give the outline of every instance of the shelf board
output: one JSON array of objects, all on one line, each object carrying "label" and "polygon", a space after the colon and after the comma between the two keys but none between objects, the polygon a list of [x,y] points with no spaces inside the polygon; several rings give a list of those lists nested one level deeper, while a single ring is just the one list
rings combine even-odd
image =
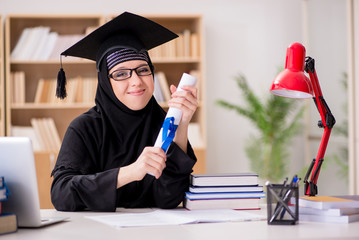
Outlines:
[{"label": "shelf board", "polygon": [[[11,64],[25,65],[30,64],[28,65],[34,64],[32,65],[45,64],[60,64],[60,60],[56,60],[52,59],[52,60],[41,61],[29,60],[11,60]],[[63,57],[62,62],[63,65],[68,64],[94,64],[94,61],[86,60],[74,60],[76,59],[68,60],[64,60],[64,58]]]},{"label": "shelf board", "polygon": [[11,109],[16,110],[35,109],[88,109],[94,106],[96,104],[94,103],[31,103],[17,104],[13,103],[11,106]]},{"label": "shelf board", "polygon": [[154,64],[159,63],[164,63],[169,64],[176,63],[199,63],[200,61],[200,59],[198,58],[166,58],[154,58],[156,57],[152,58],[151,59]]},{"label": "shelf board", "polygon": [[[12,103],[11,108],[12,109],[20,110],[27,109],[88,109],[94,106],[96,104],[92,103],[20,103],[22,104],[16,103]],[[159,105],[163,108],[168,108],[168,106],[166,102],[159,102]],[[198,107],[201,107],[202,103],[198,103]]]},{"label": "shelf board", "polygon": [[[156,63],[167,64],[188,63],[199,63],[201,59],[197,58],[153,58],[151,59],[154,64]],[[42,64],[60,64],[60,60],[48,60],[44,61],[26,60],[11,60],[11,64],[25,65],[29,64],[29,65],[33,64],[35,65]],[[83,59],[85,60],[80,60],[72,59],[66,60],[66,58],[62,58],[62,61],[63,65],[70,64],[92,64],[95,62],[94,61]]]},{"label": "shelf board", "polygon": [[[158,102],[158,103],[162,108],[167,109],[168,107],[168,106],[167,102]],[[202,105],[203,105],[201,101],[199,101],[198,104],[198,108],[202,107]]]}]

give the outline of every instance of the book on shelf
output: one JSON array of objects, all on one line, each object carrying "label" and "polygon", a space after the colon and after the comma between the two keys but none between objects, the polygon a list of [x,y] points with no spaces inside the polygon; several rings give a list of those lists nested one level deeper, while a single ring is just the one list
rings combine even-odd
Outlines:
[{"label": "book on shelf", "polygon": [[154,85],[154,96],[157,101],[157,102],[161,103],[162,102],[166,102],[170,100],[171,96],[171,95],[168,83],[164,72],[160,71],[159,71],[154,74],[155,87]]},{"label": "book on shelf", "polygon": [[57,84],[57,79],[39,79],[36,90],[34,101],[34,103],[58,103],[62,104],[67,103],[93,103],[95,98],[96,91],[97,85],[97,78],[84,78],[79,76],[74,78],[69,78],[67,81],[68,86],[67,97],[62,100],[57,99],[55,95]]},{"label": "book on shelf", "polygon": [[183,32],[183,44],[184,42],[183,47],[184,45],[183,54],[186,59],[187,58],[191,56],[190,53],[191,55],[191,33],[189,29],[185,29]]},{"label": "book on shelf", "polygon": [[60,149],[61,145],[61,140],[60,138],[53,119],[51,118],[33,118],[30,120],[31,124],[35,131],[36,137],[39,142],[40,148],[41,150],[50,151],[57,151]]},{"label": "book on shelf", "polygon": [[81,34],[77,34],[61,35],[56,32],[51,31],[51,28],[47,26],[36,26],[34,27],[29,27],[23,29],[15,46],[12,51],[10,56],[12,60],[25,61],[36,61],[57,60],[63,50],[66,49],[83,38],[85,35],[93,30],[92,26],[86,28],[85,33]]},{"label": "book on shelf", "polygon": [[31,140],[34,151],[40,151],[44,149],[42,149],[34,129],[32,126],[11,126],[11,136],[22,136],[29,137]]},{"label": "book on shelf", "polygon": [[359,195],[347,195],[343,196],[310,196],[300,197],[299,200],[299,206],[302,207],[307,207],[319,209],[323,209],[342,208],[359,208]]},{"label": "book on shelf", "polygon": [[[161,103],[162,102],[166,102],[170,100],[171,98],[170,86],[166,77],[165,73],[161,71],[159,71],[154,74],[154,96],[157,101],[157,102]],[[200,78],[200,72],[196,70],[193,70],[188,73],[198,79]],[[199,81],[197,81],[197,84],[198,84]],[[198,85],[197,86],[197,88],[199,88]]]},{"label": "book on shelf", "polygon": [[170,90],[169,85],[164,72],[160,71],[156,73],[159,83],[162,93],[166,102],[170,100],[171,98],[171,94]]},{"label": "book on shelf", "polygon": [[[35,94],[34,103],[58,103],[61,101],[57,99],[55,94],[57,85],[57,83],[56,79],[45,79],[41,78],[38,82]],[[72,79],[71,79],[68,80],[70,86],[70,83]]]},{"label": "book on shelf", "polygon": [[168,42],[149,51],[150,56],[154,59],[159,58],[194,58],[199,57],[199,36],[196,32],[191,32],[189,29],[185,29],[181,32],[177,33],[178,37],[172,41]]},{"label": "book on shelf", "polygon": [[4,234],[16,232],[17,230],[17,219],[16,214],[10,213],[4,213],[0,215],[0,234]]},{"label": "book on shelf", "polygon": [[11,136],[21,136],[30,137],[34,151],[58,151],[61,146],[61,140],[54,121],[53,118],[30,118],[31,126],[11,126]]},{"label": "book on shelf", "polygon": [[205,209],[225,209],[246,210],[256,210],[260,209],[260,198],[237,198],[219,199],[193,200],[186,198],[185,198],[183,202],[183,206],[188,209],[190,210]]},{"label": "book on shelf", "polygon": [[192,174],[190,178],[190,182],[192,186],[247,186],[257,186],[258,184],[258,175],[253,173],[224,173],[220,174]]},{"label": "book on shelf", "polygon": [[41,38],[44,38],[50,30],[50,27],[39,26],[37,27],[25,28],[22,32],[17,43],[14,48],[10,55],[12,60],[29,60],[36,56],[35,55],[34,53],[37,52],[37,47],[41,48],[40,47]]},{"label": "book on shelf", "polygon": [[200,51],[199,53],[200,48],[199,35],[196,33],[192,33],[190,37],[190,42],[191,50],[190,55],[193,57],[199,57],[200,55]]},{"label": "book on shelf", "polygon": [[[60,35],[58,34],[55,39],[53,48],[48,50],[49,54],[47,57],[48,60],[54,60],[58,59],[63,50],[68,48],[83,38],[86,35],[80,34],[68,34]],[[74,57],[65,57],[67,58],[62,58],[63,61],[67,61],[76,58]],[[75,59],[79,59],[80,61],[80,57]]]},{"label": "book on shelf", "polygon": [[246,198],[264,198],[266,193],[262,192],[214,192],[208,193],[204,192],[202,193],[198,193],[186,192],[185,197],[190,200],[209,199],[227,199]]},{"label": "book on shelf", "polygon": [[153,94],[155,98],[158,103],[165,102],[165,101],[161,88],[159,80],[157,73],[155,73],[154,76],[154,92]]},{"label": "book on shelf", "polygon": [[22,104],[25,103],[25,88],[26,90],[25,83],[25,72],[21,71],[17,71],[15,72],[11,72],[10,75],[10,84],[12,100],[12,103],[18,103]]}]

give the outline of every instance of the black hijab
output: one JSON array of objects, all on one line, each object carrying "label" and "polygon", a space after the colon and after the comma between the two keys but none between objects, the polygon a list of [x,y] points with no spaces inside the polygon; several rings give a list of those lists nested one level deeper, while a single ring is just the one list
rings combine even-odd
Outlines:
[{"label": "black hijab", "polygon": [[[98,85],[95,100],[97,109],[100,113],[101,117],[103,135],[102,143],[103,141],[103,159],[106,161],[111,159],[112,161],[121,160],[121,166],[124,166],[134,162],[146,146],[153,146],[164,119],[165,117],[165,112],[158,104],[153,95],[148,103],[143,109],[135,111],[130,109],[121,102],[116,97],[108,78],[108,71],[106,61],[101,61],[100,68],[98,74]],[[148,65],[153,69],[150,59]],[[115,162],[115,166],[107,166],[110,167],[119,167]]]}]

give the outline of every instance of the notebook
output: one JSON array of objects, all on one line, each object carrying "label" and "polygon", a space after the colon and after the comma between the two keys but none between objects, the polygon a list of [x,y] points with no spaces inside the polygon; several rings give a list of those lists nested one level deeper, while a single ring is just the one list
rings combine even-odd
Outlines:
[{"label": "notebook", "polygon": [[31,140],[26,137],[0,137],[0,176],[5,176],[5,181],[10,192],[7,200],[3,202],[3,212],[14,213],[17,215],[18,225],[20,227],[39,227],[51,224],[65,220],[67,218],[41,218],[39,197],[35,165],[33,150]]}]

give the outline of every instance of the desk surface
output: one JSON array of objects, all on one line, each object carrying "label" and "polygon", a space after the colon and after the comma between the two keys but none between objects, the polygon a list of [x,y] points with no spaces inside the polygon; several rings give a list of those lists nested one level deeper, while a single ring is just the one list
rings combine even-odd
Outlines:
[{"label": "desk surface", "polygon": [[[347,224],[335,224],[321,223],[299,222],[297,225],[289,226],[267,225],[266,221],[237,222],[217,223],[206,223],[169,226],[136,227],[116,229],[116,228],[85,218],[85,216],[92,216],[110,214],[115,213],[77,212],[59,212],[55,210],[41,210],[42,215],[47,216],[67,216],[71,219],[67,221],[48,226],[42,228],[32,229],[20,228],[18,232],[0,236],[0,240],[17,239],[51,240],[62,239],[60,240],[83,239],[90,240],[94,239],[99,240],[104,239],[108,240],[112,239],[143,240],[154,240],[167,239],[174,240],[178,239],[183,240],[195,239],[198,240],[202,239],[206,240],[217,239],[215,240],[228,239],[329,239],[359,239],[359,222]],[[137,210],[120,209],[118,215],[122,212],[133,212]]]}]

